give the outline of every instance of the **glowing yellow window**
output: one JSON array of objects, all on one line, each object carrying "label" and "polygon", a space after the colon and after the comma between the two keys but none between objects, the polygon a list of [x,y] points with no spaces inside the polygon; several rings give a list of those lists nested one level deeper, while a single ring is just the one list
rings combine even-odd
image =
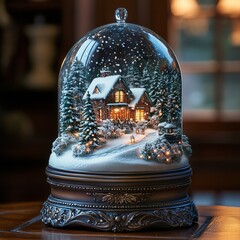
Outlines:
[{"label": "glowing yellow window", "polygon": [[115,102],[124,102],[124,91],[120,90],[122,91],[116,91],[115,94]]},{"label": "glowing yellow window", "polygon": [[94,89],[93,93],[96,94],[97,94],[101,93],[98,87],[96,86]]},{"label": "glowing yellow window", "polygon": [[138,121],[144,121],[145,120],[144,115],[144,110],[139,109],[141,110],[137,109],[135,113],[135,120]]},{"label": "glowing yellow window", "polygon": [[103,110],[101,109],[99,109],[99,120],[102,121],[103,117]]}]

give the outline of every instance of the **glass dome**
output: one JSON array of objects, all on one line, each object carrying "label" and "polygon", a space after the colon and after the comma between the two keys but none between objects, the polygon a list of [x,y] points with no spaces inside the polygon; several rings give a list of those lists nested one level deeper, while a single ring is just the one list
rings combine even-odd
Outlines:
[{"label": "glass dome", "polygon": [[155,33],[148,29],[138,25],[126,23],[127,13],[126,9],[120,8],[115,11],[116,23],[109,24],[98,28],[90,32],[76,43],[68,53],[62,65],[59,76],[59,128],[58,137],[53,144],[54,159],[63,155],[67,158],[75,158],[84,160],[98,157],[99,162],[109,159],[121,159],[121,163],[130,159],[134,159],[138,162],[154,162],[160,164],[181,163],[183,156],[189,157],[191,150],[186,137],[182,135],[181,91],[182,85],[181,74],[178,62],[173,52],[166,42]]}]

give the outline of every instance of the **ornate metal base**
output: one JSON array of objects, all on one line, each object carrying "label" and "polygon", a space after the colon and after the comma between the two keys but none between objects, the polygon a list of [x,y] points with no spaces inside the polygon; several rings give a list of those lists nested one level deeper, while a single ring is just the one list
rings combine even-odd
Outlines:
[{"label": "ornate metal base", "polygon": [[93,228],[104,231],[111,231],[115,232],[126,231],[133,231],[152,228],[181,227],[187,227],[192,225],[198,218],[197,211],[193,203],[186,194],[190,182],[191,170],[189,166],[183,168],[159,173],[133,174],[125,174],[121,173],[117,174],[78,173],[62,171],[47,167],[48,182],[51,184],[51,194],[43,206],[42,212],[42,223],[56,227],[75,226],[84,226]]}]

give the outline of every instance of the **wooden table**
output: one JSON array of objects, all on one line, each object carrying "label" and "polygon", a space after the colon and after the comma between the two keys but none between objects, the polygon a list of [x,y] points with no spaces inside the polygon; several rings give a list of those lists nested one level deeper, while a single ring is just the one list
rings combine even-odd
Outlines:
[{"label": "wooden table", "polygon": [[102,232],[86,229],[58,229],[42,225],[40,215],[39,213],[42,205],[40,202],[28,202],[26,203],[8,204],[0,205],[0,239],[49,239],[53,240],[57,239],[72,240],[78,239],[79,240],[114,240],[118,239],[124,240],[128,239],[131,240],[164,239],[194,239],[192,238],[206,239],[231,240],[233,239],[240,240],[240,208],[219,206],[198,206],[199,216],[199,222],[189,228],[153,231],[131,232],[120,233]]}]

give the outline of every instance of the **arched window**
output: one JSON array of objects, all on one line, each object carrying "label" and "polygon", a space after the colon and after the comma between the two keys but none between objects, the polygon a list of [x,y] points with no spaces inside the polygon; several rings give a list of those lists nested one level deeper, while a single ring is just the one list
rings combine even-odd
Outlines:
[{"label": "arched window", "polygon": [[121,91],[116,91],[115,94],[115,102],[124,102],[124,91],[120,90]]}]

